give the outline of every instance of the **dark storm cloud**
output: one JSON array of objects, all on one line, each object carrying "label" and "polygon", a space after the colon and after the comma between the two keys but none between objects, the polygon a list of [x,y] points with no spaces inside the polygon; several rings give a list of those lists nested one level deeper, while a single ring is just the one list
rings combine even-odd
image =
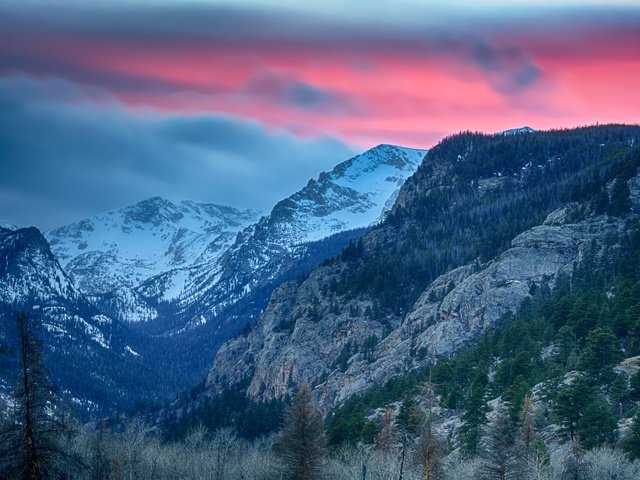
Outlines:
[{"label": "dark storm cloud", "polygon": [[504,93],[517,93],[533,84],[543,73],[522,49],[511,46],[507,47],[497,47],[481,39],[476,39],[471,45],[468,53],[474,63],[488,74],[496,89]]},{"label": "dark storm cloud", "polygon": [[31,224],[48,228],[103,210],[131,203],[157,194],[172,199],[186,198],[241,206],[266,207],[305,184],[309,178],[343,160],[354,152],[341,142],[330,138],[311,140],[301,139],[283,131],[270,131],[258,122],[246,121],[228,116],[204,115],[191,117],[146,113],[134,115],[102,92],[100,107],[86,100],[86,92],[65,81],[51,80],[44,82],[23,76],[0,79],[0,219],[21,225]]}]

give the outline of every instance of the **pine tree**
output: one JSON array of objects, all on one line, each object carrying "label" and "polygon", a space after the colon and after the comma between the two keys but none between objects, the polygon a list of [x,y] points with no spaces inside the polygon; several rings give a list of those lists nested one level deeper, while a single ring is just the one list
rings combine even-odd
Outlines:
[{"label": "pine tree", "polygon": [[496,411],[494,417],[486,430],[481,446],[480,455],[482,462],[480,478],[488,480],[515,480],[523,477],[523,465],[521,459],[521,453],[518,447],[517,431],[511,420],[506,406],[502,403]]},{"label": "pine tree", "polygon": [[632,425],[630,430],[624,441],[623,445],[625,450],[631,459],[640,459],[640,413],[634,417]]},{"label": "pine tree", "polygon": [[584,377],[578,376],[571,384],[563,386],[556,396],[553,407],[553,411],[557,419],[560,426],[560,432],[572,441],[576,440],[577,426],[587,404],[590,403],[591,395],[589,385]]},{"label": "pine tree", "polygon": [[610,407],[607,403],[596,400],[587,405],[584,410],[584,413],[577,424],[577,430],[581,443],[584,448],[589,449],[607,443],[613,443],[615,440],[615,434],[617,427],[617,422]]},{"label": "pine tree", "polygon": [[311,390],[309,384],[304,384],[293,398],[291,405],[285,413],[284,424],[279,434],[278,446],[289,480],[313,480],[321,478],[326,441],[324,433],[324,422],[319,410],[313,405]]},{"label": "pine tree", "polygon": [[40,360],[40,345],[35,335],[35,324],[26,314],[18,314],[17,320],[19,347],[19,381],[14,393],[16,412],[13,422],[7,422],[0,433],[0,477],[27,480],[35,480],[64,478],[66,470],[71,467],[76,471],[83,467],[80,461],[69,453],[63,443],[69,440],[71,430],[55,407],[55,399],[52,394],[53,388],[49,382],[48,373]]},{"label": "pine tree", "polygon": [[613,331],[608,327],[599,327],[590,331],[585,340],[585,348],[579,360],[579,367],[591,373],[601,373],[608,367],[620,359],[620,345]]},{"label": "pine tree", "polygon": [[482,428],[486,421],[486,416],[488,409],[487,403],[485,398],[486,388],[486,375],[478,375],[476,379],[472,382],[467,400],[466,409],[462,418],[463,424],[460,431],[463,452],[467,455],[475,455],[482,436]]}]

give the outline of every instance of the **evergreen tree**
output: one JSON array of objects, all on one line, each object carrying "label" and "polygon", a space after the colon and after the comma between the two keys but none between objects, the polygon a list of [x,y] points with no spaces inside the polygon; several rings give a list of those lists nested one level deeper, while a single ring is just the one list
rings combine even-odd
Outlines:
[{"label": "evergreen tree", "polygon": [[291,405],[285,414],[284,423],[278,439],[278,449],[282,457],[288,478],[292,480],[315,480],[322,477],[322,467],[325,450],[324,422],[320,413],[313,403],[311,391],[309,384],[304,384],[293,398]]},{"label": "evergreen tree", "polygon": [[611,407],[606,403],[598,400],[594,400],[585,407],[583,416],[578,420],[576,430],[583,448],[589,449],[607,443],[612,444],[615,440],[615,434],[617,427],[617,422],[612,412]]},{"label": "evergreen tree", "polygon": [[609,215],[620,216],[628,213],[631,207],[631,203],[629,197],[630,192],[626,181],[621,178],[617,178],[612,188],[610,203],[608,210]]},{"label": "evergreen tree", "polygon": [[572,353],[574,352],[577,347],[577,339],[572,327],[565,325],[558,330],[558,332],[554,338],[554,352],[553,350],[554,357],[559,364],[566,365],[567,361]]},{"label": "evergreen tree", "polygon": [[620,345],[613,331],[608,327],[597,327],[589,332],[585,340],[585,347],[579,361],[579,366],[586,371],[593,373],[601,373],[608,367],[620,359]]},{"label": "evergreen tree", "polygon": [[585,407],[590,402],[591,396],[589,385],[584,377],[578,376],[573,382],[561,388],[559,392],[557,393],[553,407],[553,411],[560,426],[560,432],[572,441],[576,440],[576,434],[579,420],[582,416]]},{"label": "evergreen tree", "polygon": [[465,412],[462,418],[463,423],[460,432],[463,452],[467,455],[474,455],[478,448],[482,434],[482,429],[486,422],[486,415],[489,409],[485,398],[486,388],[486,375],[480,375],[471,385],[467,401]]},{"label": "evergreen tree", "polygon": [[630,394],[632,399],[636,401],[640,401],[640,369],[630,378]]},{"label": "evergreen tree", "polygon": [[396,419],[397,426],[404,432],[413,434],[417,433],[421,421],[420,417],[420,413],[413,397],[407,394],[403,400]]},{"label": "evergreen tree", "polygon": [[623,447],[631,459],[640,459],[640,414],[637,414],[634,418],[631,428],[623,443]]}]

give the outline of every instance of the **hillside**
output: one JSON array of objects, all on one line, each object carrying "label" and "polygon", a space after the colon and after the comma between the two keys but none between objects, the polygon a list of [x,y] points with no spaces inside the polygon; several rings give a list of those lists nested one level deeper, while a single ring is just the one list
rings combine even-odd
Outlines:
[{"label": "hillside", "polygon": [[637,202],[637,127],[605,126],[572,130],[489,136],[467,133],[448,138],[432,149],[414,176],[405,183],[387,220],[303,280],[282,285],[274,294],[260,322],[248,335],[235,338],[220,349],[207,384],[212,394],[249,378],[248,395],[258,401],[282,397],[306,380],[314,386],[314,393],[327,413],[350,397],[399,374],[451,354],[481,336],[485,330],[495,327],[506,313],[513,313],[538,288],[553,288],[559,276],[570,275],[590,247],[605,244],[625,230],[626,202]]}]

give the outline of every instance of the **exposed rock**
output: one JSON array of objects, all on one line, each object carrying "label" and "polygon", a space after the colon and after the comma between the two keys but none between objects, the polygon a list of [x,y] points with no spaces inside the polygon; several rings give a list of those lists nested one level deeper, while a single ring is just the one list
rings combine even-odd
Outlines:
[{"label": "exposed rock", "polygon": [[[339,314],[332,314],[330,306],[319,300],[321,285],[338,273],[326,267],[315,271],[299,287],[289,282],[274,293],[268,309],[256,328],[248,336],[234,339],[220,350],[208,381],[213,392],[218,391],[226,384],[249,378],[248,395],[255,400],[266,400],[284,396],[303,381],[309,381],[316,385],[314,391],[324,410],[328,411],[354,394],[360,393],[375,384],[383,383],[400,372],[423,365],[437,357],[450,354],[498,323],[506,313],[515,311],[535,287],[543,284],[552,286],[559,273],[571,274],[574,264],[594,240],[600,244],[608,234],[624,227],[621,220],[598,217],[575,224],[538,226],[516,237],[508,250],[486,265],[472,264],[457,268],[439,277],[422,295],[402,322],[397,318],[387,319],[392,330],[386,337],[384,324],[364,317],[350,318],[349,311],[366,308],[366,304],[354,302],[343,304]],[[349,343],[357,346],[343,371],[335,362]],[[365,340],[373,334],[382,339],[367,357],[360,351]],[[552,213],[553,223],[561,222],[571,205]],[[297,317],[290,333],[281,324]],[[316,308],[320,321],[308,312]]]}]

